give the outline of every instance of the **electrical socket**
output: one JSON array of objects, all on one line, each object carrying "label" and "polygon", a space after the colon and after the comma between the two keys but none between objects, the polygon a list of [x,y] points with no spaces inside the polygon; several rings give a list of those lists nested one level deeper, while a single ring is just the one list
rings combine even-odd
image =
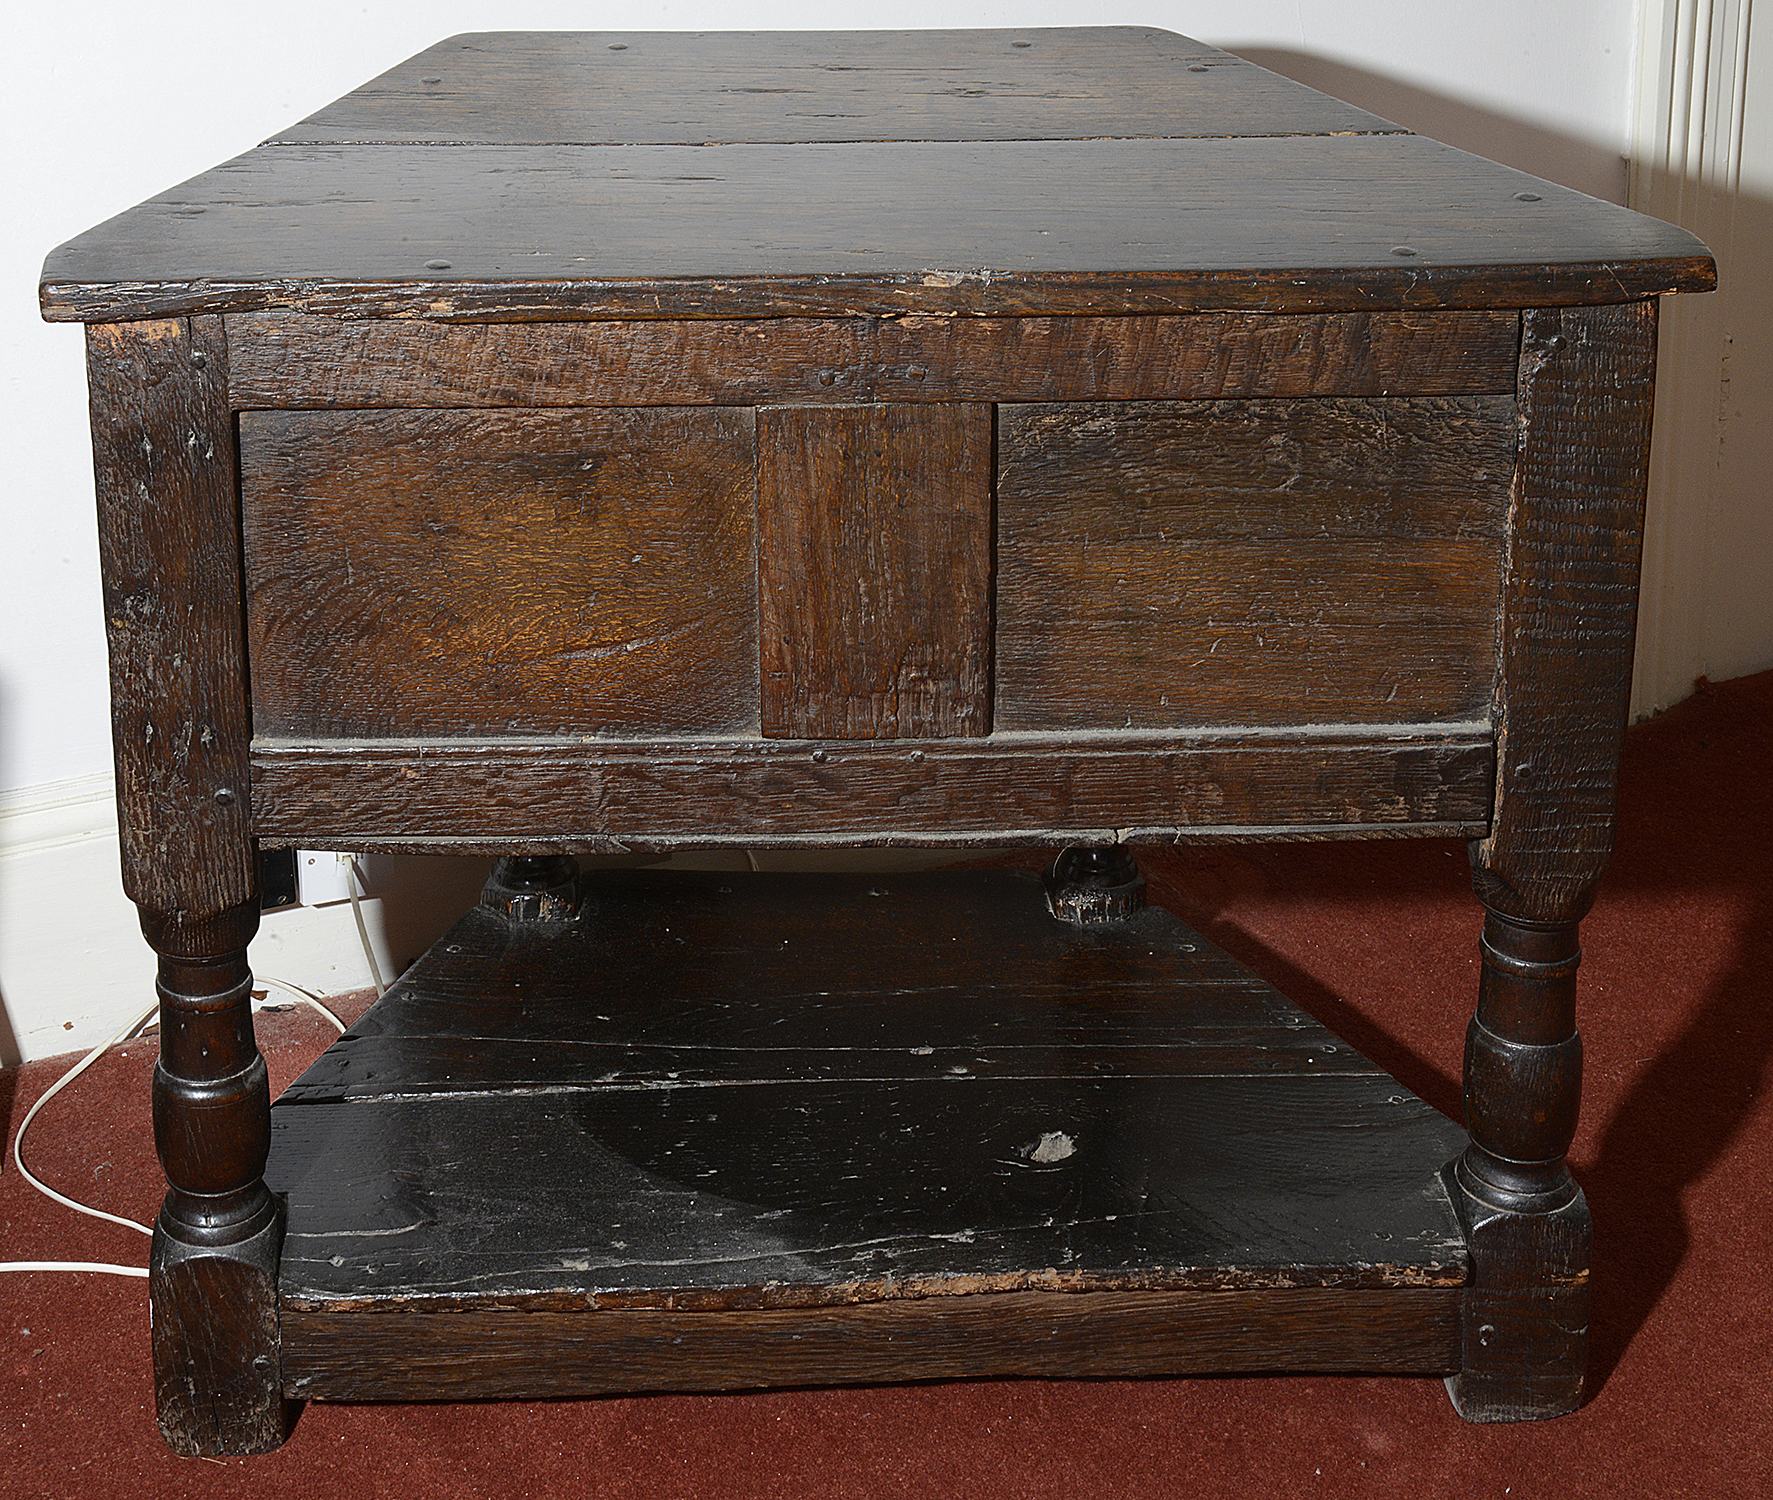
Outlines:
[{"label": "electrical socket", "polygon": [[351,893],[352,866],[355,856],[349,853],[303,849],[297,851],[297,876],[300,905],[317,907],[349,900]]},{"label": "electrical socket", "polygon": [[261,909],[267,912],[300,905],[296,852],[293,848],[261,849],[259,857]]}]

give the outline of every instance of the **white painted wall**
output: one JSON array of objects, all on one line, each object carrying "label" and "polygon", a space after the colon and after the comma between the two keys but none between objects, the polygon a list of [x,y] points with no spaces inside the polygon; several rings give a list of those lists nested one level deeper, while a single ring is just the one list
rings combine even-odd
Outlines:
[{"label": "white painted wall", "polygon": [[[8,234],[0,239],[0,538],[0,1035],[0,1055],[72,1047],[99,1033],[140,994],[143,953],[117,886],[100,788],[110,762],[80,331],[38,321],[33,290],[43,255],[63,239],[250,146],[444,35],[477,28],[653,29],[1122,24],[1157,24],[1216,43],[1425,132],[1602,196],[1622,197],[1633,90],[1634,0],[1361,0],[1246,0],[1238,5],[1182,0],[1135,5],[1036,0],[1020,5],[921,0],[766,3],[699,0],[527,0],[498,4],[445,0],[311,0],[299,6],[73,0],[63,7],[27,6],[8,23],[11,58],[3,110]],[[282,977],[337,989],[351,965],[349,932],[331,911],[274,919]],[[63,831],[48,841],[35,835],[42,809]],[[84,808],[84,832],[66,829],[74,805]],[[46,920],[56,901],[76,918]]]},{"label": "white painted wall", "polygon": [[1773,80],[1773,12],[1763,7],[1760,27],[1753,27],[1750,0],[1645,0],[1642,16],[1645,44],[1631,202],[1641,210],[1679,222],[1707,240],[1719,263],[1719,291],[1712,296],[1665,301],[1634,700],[1642,713],[1660,709],[1688,695],[1698,674],[1720,680],[1773,667],[1773,337]]}]

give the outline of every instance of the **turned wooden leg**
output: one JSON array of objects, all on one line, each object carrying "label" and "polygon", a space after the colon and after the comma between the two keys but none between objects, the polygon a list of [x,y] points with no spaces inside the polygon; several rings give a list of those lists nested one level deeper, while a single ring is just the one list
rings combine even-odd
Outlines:
[{"label": "turned wooden leg", "polygon": [[166,1440],[181,1455],[248,1453],[275,1447],[283,1438],[276,1290],[281,1217],[261,1178],[269,1143],[269,1081],[253,1040],[246,949],[258,923],[258,880],[251,805],[251,740],[236,454],[224,321],[213,316],[88,326],[87,340],[98,514],[110,663],[122,882],[160,959],[161,1058],[152,1089],[156,1142],[169,1186],[150,1250],[150,1309],[159,1421]]},{"label": "turned wooden leg", "polygon": [[161,1053],[153,1080],[153,1121],[157,1148],[168,1184],[150,1250],[150,1311],[159,1425],[168,1445],[182,1455],[251,1454],[275,1449],[287,1434],[281,1387],[277,1276],[283,1226],[281,1207],[262,1181],[270,1140],[270,1083],[253,1035],[247,944],[259,924],[255,904],[238,906],[195,924],[144,911],[142,928],[159,955]]},{"label": "turned wooden leg", "polygon": [[1456,1407],[1467,1420],[1486,1422],[1548,1417],[1572,1411],[1580,1403],[1586,1359],[1591,1231],[1587,1204],[1564,1162],[1578,1116],[1583,1048],[1575,1023],[1575,976],[1580,957],[1576,924],[1529,926],[1492,910],[1487,913],[1482,942],[1483,965],[1477,1011],[1467,1033],[1463,1093],[1470,1146],[1448,1172],[1448,1186],[1466,1233],[1475,1268],[1466,1300],[1462,1368],[1447,1384]]},{"label": "turned wooden leg", "polygon": [[1457,1410],[1473,1421],[1554,1417],[1579,1405],[1586,1357],[1590,1223],[1586,1205],[1565,1164],[1579,1105],[1581,1056],[1574,1009],[1578,922],[1588,908],[1612,847],[1616,777],[1630,693],[1635,603],[1656,352],[1656,305],[1647,302],[1605,307],[1530,309],[1523,314],[1517,401],[1521,427],[1504,572],[1496,701],[1496,798],[1488,835],[1470,845],[1474,885],[1486,908],[1481,989],[1465,1058],[1465,1106],[1472,1143],[1446,1177],[1469,1242],[1474,1271],[1465,1306],[1462,1371],[1448,1383]]}]

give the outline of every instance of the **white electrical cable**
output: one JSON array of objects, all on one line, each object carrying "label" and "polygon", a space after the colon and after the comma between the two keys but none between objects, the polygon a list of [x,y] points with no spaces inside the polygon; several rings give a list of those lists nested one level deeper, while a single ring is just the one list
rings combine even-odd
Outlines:
[{"label": "white electrical cable", "polygon": [[367,930],[358,895],[358,871],[354,856],[347,861],[347,890],[362,949],[366,958],[378,998],[384,996],[387,991]]},{"label": "white electrical cable", "polygon": [[342,1034],[347,1030],[346,1023],[314,995],[310,992],[287,981],[267,976],[254,976],[258,984],[275,986],[298,997],[300,1001],[306,1004],[324,1017]]},{"label": "white electrical cable", "polygon": [[64,1271],[69,1272],[96,1272],[143,1278],[149,1275],[148,1268],[95,1262],[22,1261],[18,1262],[0,1262],[0,1272]]},{"label": "white electrical cable", "polygon": [[[74,1211],[152,1235],[151,1226],[83,1204],[47,1186],[30,1172],[22,1160],[22,1143],[27,1129],[44,1105],[96,1061],[106,1051],[147,1026],[156,1017],[157,1003],[93,1049],[38,1098],[22,1120],[13,1140],[13,1158],[21,1175],[33,1187],[56,1202]],[[0,1272],[57,1271],[88,1271],[144,1278],[148,1274],[147,1268],[95,1262],[20,1261],[0,1263]],[[290,992],[329,1020],[341,1034],[347,1029],[344,1022],[315,996],[290,982],[267,976],[258,981]]]},{"label": "white electrical cable", "polygon": [[151,1235],[151,1227],[134,1220],[85,1205],[54,1190],[34,1176],[22,1160],[22,1141],[29,1126],[43,1106],[66,1086],[90,1067],[102,1054],[146,1025],[158,1009],[157,1004],[127,1024],[91,1051],[38,1098],[26,1114],[15,1135],[13,1146],[14,1161],[24,1179],[41,1193],[58,1203],[75,1211]]}]

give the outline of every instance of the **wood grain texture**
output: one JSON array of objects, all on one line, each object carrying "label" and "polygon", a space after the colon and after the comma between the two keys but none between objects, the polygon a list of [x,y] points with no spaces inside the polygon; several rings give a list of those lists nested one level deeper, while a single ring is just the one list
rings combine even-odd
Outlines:
[{"label": "wood grain texture", "polygon": [[1576,979],[1581,954],[1575,922],[1556,927],[1518,923],[1492,910],[1486,916],[1478,1009],[1468,1029],[1464,1068],[1464,1105],[1470,1143],[1446,1178],[1473,1253],[1473,1283],[1467,1288],[1461,1372],[1448,1386],[1456,1407],[1468,1420],[1484,1422],[1543,1418],[1574,1410],[1581,1402],[1586,1365],[1592,1228],[1587,1204],[1564,1159],[1577,1127],[1584,1045],[1576,1028]]},{"label": "wood grain texture", "polygon": [[1616,777],[1629,699],[1656,355],[1656,306],[1647,302],[1573,312],[1536,310],[1525,317],[1520,383],[1521,457],[1511,499],[1500,639],[1497,817],[1490,836],[1472,847],[1474,882],[1486,905],[1518,921],[1552,925],[1577,919],[1585,911],[1611,850]]},{"label": "wood grain texture", "polygon": [[219,1253],[169,1238],[163,1219],[150,1250],[150,1322],[158,1425],[171,1450],[185,1457],[265,1453],[281,1445],[288,1429],[280,1373],[281,1350],[277,1284],[282,1223],[274,1218],[250,1238]]},{"label": "wood grain texture", "polygon": [[249,736],[234,450],[227,399],[226,349],[221,318],[90,327],[87,350],[101,560],[111,677],[112,720],[124,892],[142,907],[194,923],[256,898],[258,876],[250,829]]},{"label": "wood grain texture", "polygon": [[965,319],[943,317],[459,324],[424,321],[350,321],[314,316],[248,313],[229,316],[231,400],[238,408],[826,404],[848,401],[1044,401],[1514,393],[1518,360],[1518,316],[1508,312],[1350,313],[1309,316],[1204,313],[1186,317]]},{"label": "wood grain texture", "polygon": [[1514,458],[1513,401],[1494,398],[1030,405],[1000,407],[995,721],[1005,729],[1165,728],[1209,725],[1458,720],[1483,715],[1493,694],[1502,528]]},{"label": "wood grain texture", "polygon": [[[1657,293],[1712,286],[1712,259],[1690,234],[1406,134],[1186,39],[1127,30],[787,37],[455,37],[271,143],[106,223],[50,255],[39,291],[45,317],[100,323],[88,333],[126,886],[161,957],[162,1049],[153,1113],[168,1186],[149,1261],[161,1426],[180,1452],[257,1452],[283,1437],[282,1395],[437,1398],[958,1376],[1298,1369],[1456,1370],[1454,1404],[1473,1421],[1555,1415],[1581,1399],[1590,1223],[1563,1157],[1577,1119],[1576,926],[1606,859],[1628,673]],[[583,882],[577,922],[525,923],[477,908],[272,1110],[250,1023],[253,843],[534,854],[727,844],[1066,843],[1419,834],[1465,834],[1490,922],[1466,1068],[1469,1137],[1161,911],[1082,928],[1055,921],[1032,878],[608,878]]]},{"label": "wood grain texture", "polygon": [[1310,1288],[1065,1294],[1025,1292],[803,1310],[706,1313],[629,1311],[338,1314],[300,1309],[287,1313],[283,1368],[284,1390],[297,1399],[418,1400],[577,1396],[642,1390],[712,1390],[993,1376],[1114,1377],[1268,1371],[1443,1373],[1458,1366],[1459,1291],[1439,1288],[1355,1289]]},{"label": "wood grain texture", "polygon": [[675,147],[486,146],[262,147],[133,209],[51,254],[40,289],[45,317],[94,320],[275,308],[352,316],[512,321],[532,318],[829,316],[873,312],[1123,315],[1217,310],[1274,312],[1509,307],[1605,301],[1711,287],[1716,276],[1703,246],[1687,232],[1411,135],[1360,135],[1178,141],[936,142]]},{"label": "wood grain texture", "polygon": [[1026,1290],[1463,1285],[1465,1251],[1437,1174],[1465,1134],[1167,913],[1150,907],[1122,923],[1086,931],[1051,917],[1037,878],[996,871],[916,877],[620,874],[585,880],[582,918],[536,942],[483,908],[470,913],[275,1106],[270,1182],[289,1202],[280,1290],[285,1306],[342,1312],[411,1306],[696,1309],[798,1307]]},{"label": "wood grain texture", "polygon": [[240,429],[255,727],[263,734],[383,736],[449,734],[720,732],[754,727],[757,709],[752,413],[733,409],[701,411],[326,413],[242,413]]},{"label": "wood grain texture", "polygon": [[1008,730],[1193,728],[1218,723],[1270,725],[1468,721],[1482,713],[1493,688],[1498,544],[1441,540],[1409,547],[1378,541],[1295,545],[1166,541],[1160,546],[1078,548],[1038,543],[1000,552],[996,717]]},{"label": "wood grain texture", "polygon": [[989,732],[992,416],[986,405],[901,406],[764,408],[757,413],[757,527],[762,730],[766,737],[872,739],[978,736]]},{"label": "wood grain texture", "polygon": [[260,840],[308,847],[604,851],[800,839],[829,845],[946,842],[1067,843],[1254,835],[1317,837],[1470,833],[1487,827],[1494,772],[1488,727],[1471,725],[1448,729],[1176,736],[996,736],[977,742],[721,743],[398,745],[257,743],[254,753],[255,821]]},{"label": "wood grain texture", "polygon": [[1586,1372],[1589,1327],[1592,1224],[1584,1195],[1572,1182],[1562,1196],[1534,1212],[1516,1212],[1470,1193],[1461,1183],[1464,1164],[1444,1175],[1472,1254],[1472,1283],[1465,1288],[1459,1370],[1447,1386],[1456,1409],[1465,1420],[1483,1423],[1547,1419],[1575,1411],[1581,1404]]},{"label": "wood grain texture", "polygon": [[1035,139],[1397,131],[1399,127],[1189,38],[1144,27],[1058,29],[767,33],[473,33],[442,41],[273,138],[280,144],[457,143],[699,144],[725,142]]},{"label": "wood grain texture", "polygon": [[[270,1094],[266,1066],[255,1045],[251,1013],[252,981],[246,950],[259,918],[256,905],[233,910],[234,942],[200,959],[161,955],[158,984],[162,1045],[151,1092],[155,1144],[171,1190],[162,1214],[164,1228],[205,1249],[230,1242],[226,1232],[270,1211],[260,1180],[266,1157]],[[165,938],[149,922],[151,940]]]},{"label": "wood grain texture", "polygon": [[278,1380],[277,1264],[282,1238],[282,1209],[262,1181],[270,1140],[270,1089],[266,1065],[254,1042],[248,945],[259,924],[258,903],[252,900],[200,921],[143,908],[143,932],[158,952],[160,1054],[152,1082],[152,1133],[168,1187],[154,1226],[149,1258],[149,1292],[156,1399],[160,1428],[173,1451],[188,1455],[264,1452],[279,1445],[286,1429]]}]

